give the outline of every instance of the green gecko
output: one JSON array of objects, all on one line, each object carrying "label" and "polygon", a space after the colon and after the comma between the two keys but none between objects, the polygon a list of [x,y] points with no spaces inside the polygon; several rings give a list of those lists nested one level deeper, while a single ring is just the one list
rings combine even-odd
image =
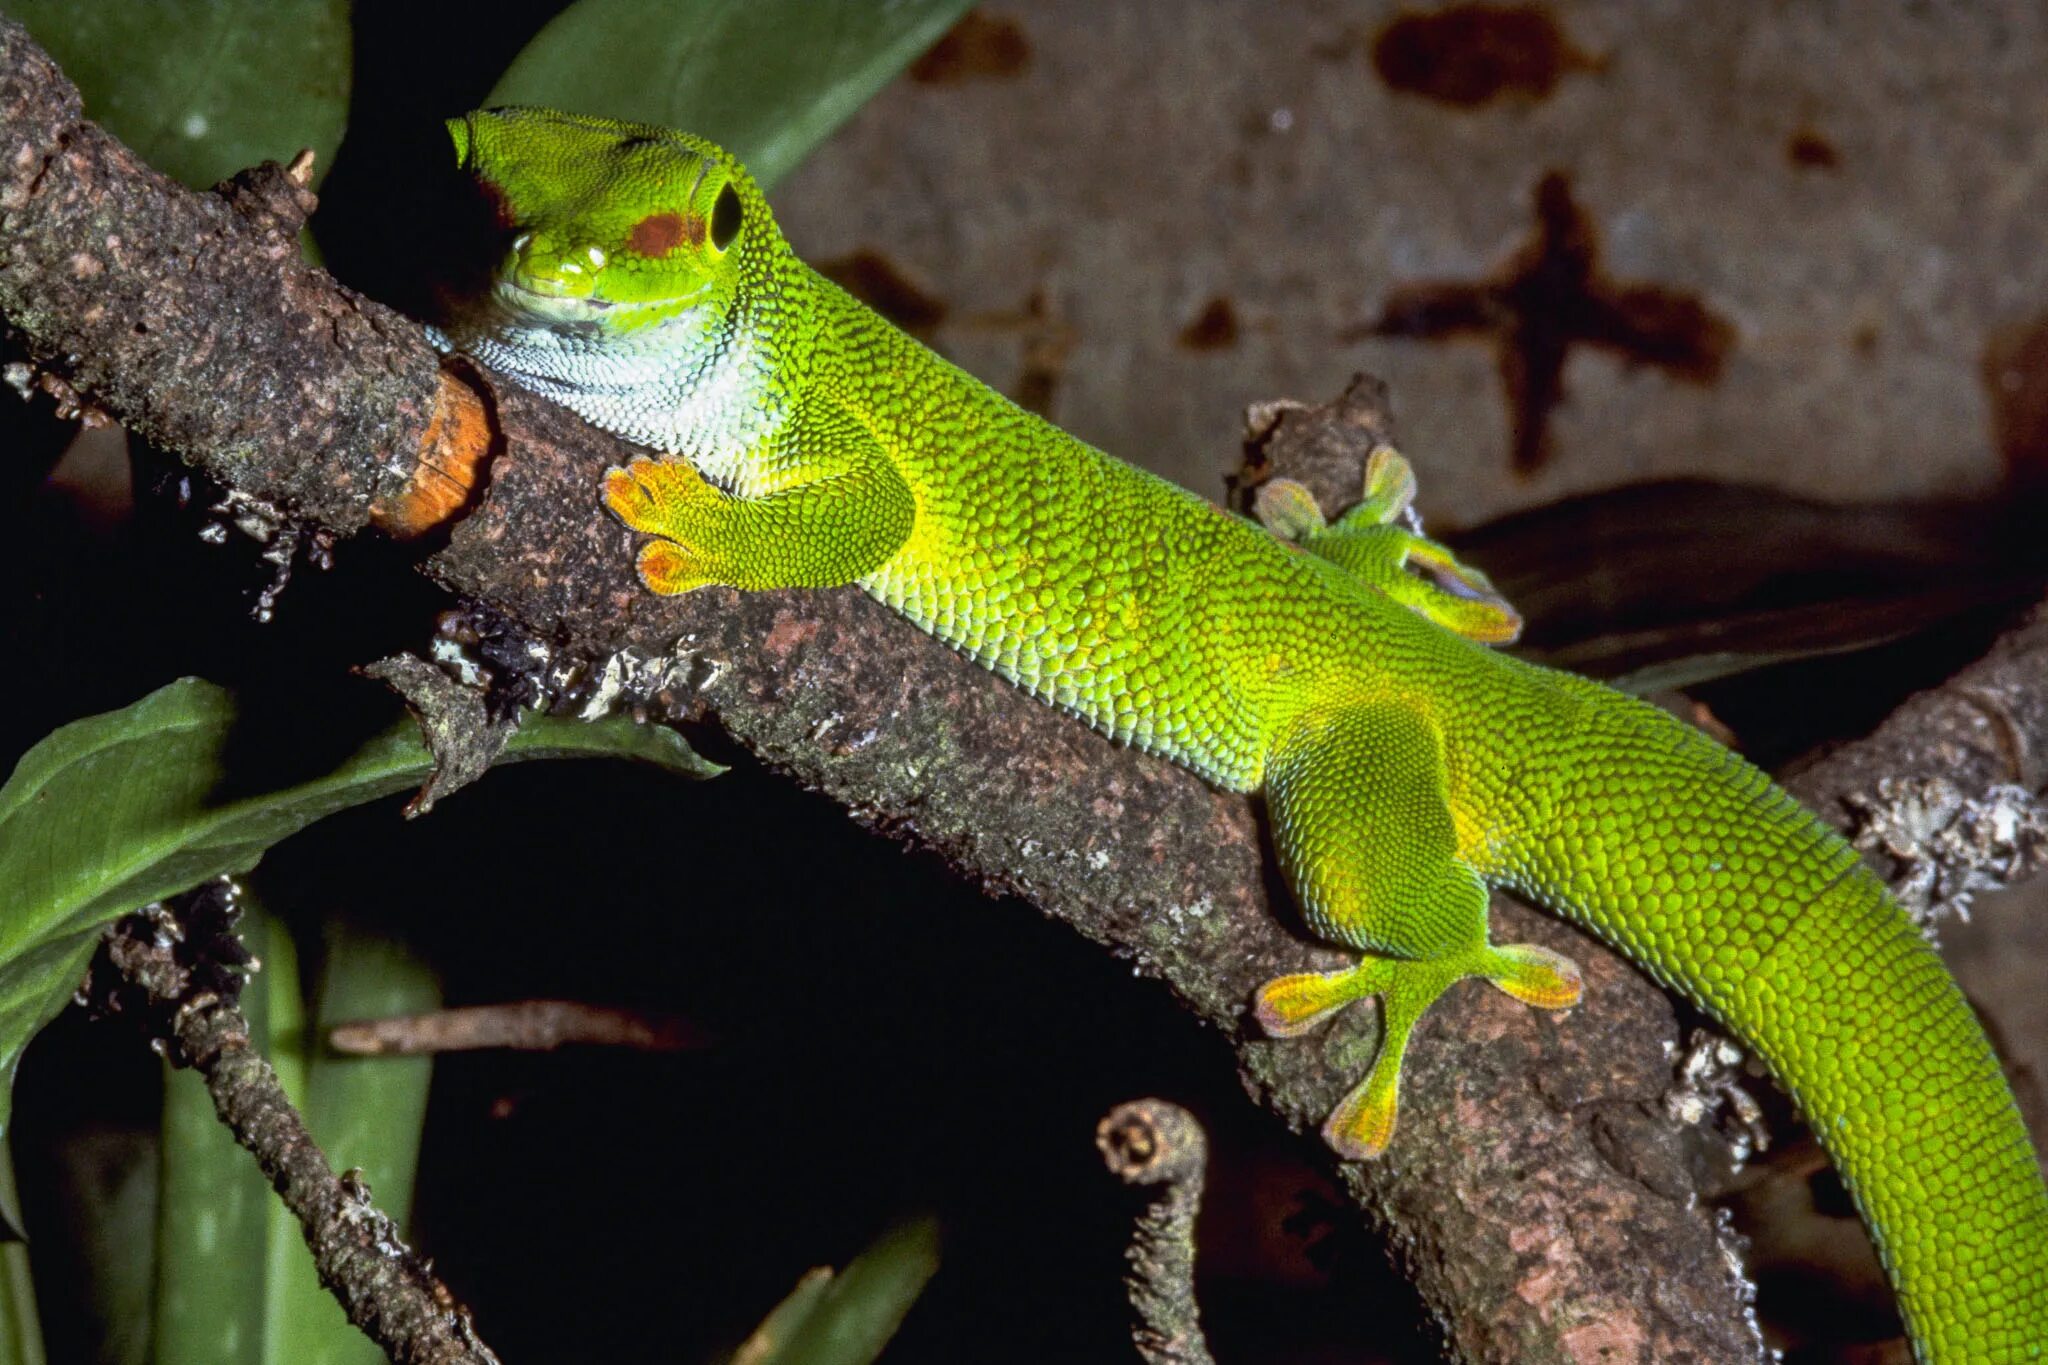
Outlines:
[{"label": "green gecko", "polygon": [[1986,1037],[1934,952],[1850,846],[1742,759],[1664,713],[1591,682],[1489,650],[1518,624],[1484,578],[1398,522],[1413,488],[1404,462],[1377,454],[1360,508],[1327,526],[1301,489],[1267,488],[1261,527],[1098,451],[1024,411],[898,331],[794,256],[746,170],[709,142],[667,129],[511,108],[450,121],[457,156],[495,202],[509,245],[489,300],[447,330],[446,342],[612,432],[664,453],[609,470],[592,494],[639,533],[638,574],[653,592],[858,585],[930,633],[1046,701],[1232,790],[1263,793],[1277,854],[1310,928],[1363,954],[1355,967],[1279,978],[1258,991],[1253,1014],[1274,1035],[1302,1033],[1357,1000],[1378,999],[1384,1040],[1371,1071],[1330,1116],[1323,1135],[1346,1158],[1375,1156],[1394,1135],[1401,1057],[1417,1019],[1450,985],[1472,976],[1546,1009],[1574,1005],[1582,990],[1574,963],[1544,948],[1488,940],[1487,887],[1511,888],[1593,932],[1720,1020],[1771,1065],[1832,1153],[1874,1234],[1922,1362],[2048,1360],[2048,1189]]}]

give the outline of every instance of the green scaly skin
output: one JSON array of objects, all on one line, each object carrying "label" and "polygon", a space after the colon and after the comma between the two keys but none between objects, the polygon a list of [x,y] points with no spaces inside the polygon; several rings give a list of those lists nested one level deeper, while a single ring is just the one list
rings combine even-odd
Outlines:
[{"label": "green scaly skin", "polygon": [[1414,1021],[1450,984],[1477,975],[1534,1004],[1562,1008],[1580,995],[1574,964],[1540,948],[1488,942],[1487,885],[1511,887],[1596,933],[1746,1039],[1795,1095],[1855,1193],[1891,1274],[1922,1362],[1999,1362],[2048,1359],[2048,1196],[2020,1118],[1982,1031],[1933,951],[1849,846],[1743,760],[1663,713],[1587,681],[1488,651],[1517,624],[1483,578],[1398,524],[1413,484],[1398,455],[1376,455],[1361,508],[1327,527],[1300,489],[1268,489],[1260,528],[1086,445],[1020,409],[905,336],[793,256],[746,171],[711,144],[680,133],[534,110],[503,110],[451,122],[458,155],[497,201],[511,245],[493,298],[449,330],[449,342],[610,430],[670,455],[606,473],[603,500],[644,542],[638,568],[653,591],[857,584],[933,634],[1043,699],[1233,790],[1263,790],[1282,867],[1315,931],[1366,954],[1354,968],[1269,982],[1255,1007],[1270,1032],[1296,1033],[1366,996],[1380,999],[1386,1040],[1370,1074],[1333,1114],[1324,1134],[1347,1157],[1375,1155],[1393,1135],[1400,1061]]}]

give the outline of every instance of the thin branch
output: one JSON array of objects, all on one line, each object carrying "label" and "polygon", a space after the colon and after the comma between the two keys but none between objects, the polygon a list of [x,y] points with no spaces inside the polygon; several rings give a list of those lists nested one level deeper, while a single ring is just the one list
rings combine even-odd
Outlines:
[{"label": "thin branch", "polygon": [[[1107,741],[942,648],[857,591],[650,596],[633,580],[632,536],[601,512],[591,471],[626,461],[633,448],[468,365],[439,370],[419,328],[298,263],[292,240],[305,198],[281,171],[250,173],[222,196],[193,194],[165,181],[80,116],[75,92],[18,27],[0,22],[0,310],[32,357],[96,404],[237,491],[333,532],[452,530],[424,567],[449,590],[483,603],[566,658],[629,650],[657,711],[715,721],[766,764],[840,803],[865,824],[932,851],[993,893],[1020,896],[1158,978],[1235,1046],[1249,1089],[1293,1127],[1313,1130],[1371,1054],[1372,1012],[1355,1011],[1313,1040],[1267,1041],[1246,1024],[1245,1005],[1260,980],[1339,959],[1307,939],[1263,849],[1253,803]],[[1353,1199],[1385,1232],[1458,1358],[1547,1365],[1600,1349],[1666,1360],[1757,1359],[1743,1286],[1697,1190],[1690,1135],[1661,1116],[1679,1033],[1667,998],[1619,959],[1559,923],[1497,898],[1497,937],[1557,947],[1583,964],[1589,1003],[1563,1021],[1534,1016],[1494,992],[1462,993],[1424,1022],[1407,1066],[1403,1129],[1387,1159],[1341,1171]],[[1287,413],[1277,426],[1351,464],[1330,486],[1352,494],[1364,456],[1387,432],[1376,390],[1357,386],[1329,408]]]},{"label": "thin branch", "polygon": [[494,1048],[543,1051],[576,1044],[661,1052],[678,1051],[702,1046],[698,1035],[682,1018],[557,1000],[529,1000],[502,1004],[444,1009],[426,1013],[342,1022],[332,1026],[327,1042],[338,1052],[353,1055],[411,1055]]},{"label": "thin branch", "polygon": [[1195,1228],[1201,1205],[1208,1152],[1206,1134],[1190,1112],[1164,1100],[1146,1099],[1120,1104],[1099,1123],[1095,1137],[1109,1170],[1127,1184],[1155,1190],[1135,1220],[1126,1259],[1130,1269],[1125,1283],[1135,1315],[1133,1341],[1147,1365],[1214,1365],[1201,1328],[1194,1290]]},{"label": "thin branch", "polygon": [[303,1231],[322,1283],[334,1294],[351,1321],[401,1365],[497,1365],[497,1357],[477,1336],[468,1313],[401,1238],[397,1224],[377,1208],[358,1174],[337,1176],[263,1057],[250,1046],[250,1023],[238,1007],[239,967],[249,959],[233,935],[232,899],[203,889],[173,909],[157,903],[116,923],[107,933],[104,956],[119,977],[111,982],[97,971],[89,991],[100,1011],[139,1017],[177,1065],[191,1066],[203,1077],[220,1120],[253,1156]]}]

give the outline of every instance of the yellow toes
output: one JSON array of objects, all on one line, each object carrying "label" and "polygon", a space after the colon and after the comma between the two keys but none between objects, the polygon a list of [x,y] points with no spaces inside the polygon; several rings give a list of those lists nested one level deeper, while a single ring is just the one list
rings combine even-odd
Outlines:
[{"label": "yellow toes", "polygon": [[1494,985],[1516,999],[1536,1007],[1558,1010],[1577,1006],[1583,994],[1583,979],[1577,964],[1566,956],[1532,944],[1503,945],[1494,949],[1495,965],[1487,974]]},{"label": "yellow toes", "polygon": [[626,466],[607,469],[603,483],[604,504],[630,528],[652,534],[675,535],[679,522],[693,510],[718,501],[720,495],[687,460],[654,459],[642,456],[634,458]]},{"label": "yellow toes", "polygon": [[1418,607],[1424,614],[1456,633],[1484,644],[1509,644],[1519,637],[1523,620],[1482,572],[1464,564],[1440,544],[1420,537],[1412,537],[1408,546],[1407,563],[1428,592],[1428,604]]},{"label": "yellow toes", "polygon": [[[1358,966],[1328,973],[1306,973],[1284,976],[1267,982],[1256,994],[1254,1014],[1263,1029],[1274,1038],[1301,1035],[1359,998],[1383,994],[1395,978],[1395,965],[1384,960],[1368,959]],[[1331,1113],[1322,1134],[1331,1147],[1348,1159],[1364,1160],[1377,1156],[1391,1139],[1397,1112],[1398,1075],[1407,1035],[1418,1008],[1384,1018],[1381,1052],[1370,1075]]]},{"label": "yellow toes", "polygon": [[1274,479],[1259,487],[1254,502],[1254,514],[1263,526],[1277,538],[1290,542],[1302,542],[1325,528],[1325,519],[1313,495],[1305,485],[1291,479]]},{"label": "yellow toes", "polygon": [[660,537],[641,546],[637,562],[641,581],[655,593],[674,595],[717,581],[700,553],[674,538],[693,527],[688,513],[694,501],[702,498],[710,487],[688,462],[637,457],[624,466],[608,468],[603,477],[602,495],[605,506],[631,530]]},{"label": "yellow toes", "polygon": [[686,548],[672,541],[655,539],[642,546],[638,558],[638,570],[644,584],[657,594],[676,595],[703,586],[714,580],[706,573],[699,558]]},{"label": "yellow toes", "polygon": [[1373,450],[1366,465],[1364,499],[1353,515],[1377,525],[1391,523],[1408,510],[1416,494],[1416,480],[1409,462],[1392,447],[1382,443]]},{"label": "yellow toes", "polygon": [[1397,1071],[1377,1066],[1366,1081],[1351,1092],[1329,1117],[1321,1132],[1327,1144],[1346,1160],[1368,1160],[1378,1157],[1390,1143],[1398,1116]]},{"label": "yellow toes", "polygon": [[654,461],[639,456],[626,466],[609,468],[604,475],[603,497],[606,507],[630,528],[641,531],[656,531],[659,527],[652,524],[658,514],[658,507],[641,477],[642,471],[655,465]]},{"label": "yellow toes", "polygon": [[1287,975],[1265,983],[1256,996],[1254,1015],[1268,1034],[1283,1038],[1301,1034],[1352,1002],[1372,995],[1381,998],[1381,1043],[1369,1075],[1334,1109],[1321,1131],[1326,1142],[1346,1159],[1369,1160],[1385,1151],[1395,1132],[1401,1068],[1415,1024],[1448,987],[1465,978],[1481,977],[1517,999],[1539,1008],[1564,1009],[1579,1003],[1584,983],[1577,965],[1566,956],[1532,944],[1494,945],[1481,942],[1463,951],[1437,958],[1401,959],[1367,957],[1355,967],[1334,972]]},{"label": "yellow toes", "polygon": [[1357,969],[1347,969],[1326,974],[1308,973],[1283,976],[1264,983],[1255,996],[1254,1016],[1267,1034],[1273,1037],[1297,1036],[1313,1028],[1334,1013],[1361,997],[1356,987]]}]

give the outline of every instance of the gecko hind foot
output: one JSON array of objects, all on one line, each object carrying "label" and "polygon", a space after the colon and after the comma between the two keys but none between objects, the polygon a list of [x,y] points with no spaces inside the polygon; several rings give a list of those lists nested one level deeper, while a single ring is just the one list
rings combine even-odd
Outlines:
[{"label": "gecko hind foot", "polygon": [[1346,1159],[1363,1160],[1379,1156],[1391,1139],[1397,1121],[1400,1071],[1414,1027],[1435,1001],[1457,981],[1479,976],[1520,1001],[1543,1008],[1564,1009],[1577,1003],[1583,991],[1581,973],[1571,959],[1537,945],[1482,945],[1447,957],[1409,960],[1368,956],[1354,967],[1333,972],[1289,975],[1267,982],[1257,993],[1254,1014],[1271,1036],[1288,1037],[1306,1032],[1357,1000],[1375,996],[1380,1000],[1382,1042],[1370,1072],[1333,1111],[1321,1132],[1326,1142]]}]

